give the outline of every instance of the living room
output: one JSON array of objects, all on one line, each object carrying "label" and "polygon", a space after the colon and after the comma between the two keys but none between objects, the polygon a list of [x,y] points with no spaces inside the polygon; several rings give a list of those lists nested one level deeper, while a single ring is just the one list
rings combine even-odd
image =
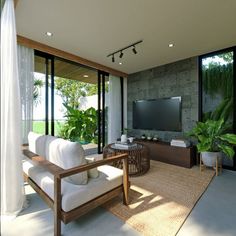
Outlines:
[{"label": "living room", "polygon": [[[15,37],[17,45],[19,79],[17,83],[14,76],[10,84],[5,83],[9,75],[1,74],[1,127],[5,127],[1,132],[1,183],[2,189],[1,216],[8,215],[13,216],[11,220],[1,217],[2,225],[2,235],[15,235],[20,233],[29,235],[77,235],[234,235],[235,203],[236,158],[234,154],[234,140],[236,111],[235,107],[236,79],[236,36],[234,31],[236,3],[232,0],[226,3],[219,1],[183,1],[176,3],[172,1],[116,2],[103,1],[99,3],[78,1],[36,1],[22,0],[14,1],[15,7],[11,9],[12,0],[1,1],[1,9],[8,3],[8,16],[15,17],[16,28]],[[99,161],[107,162],[114,157],[119,159],[119,163],[111,168],[123,169],[122,198],[129,206],[124,205],[121,198],[114,198],[68,224],[67,220],[71,217],[54,209],[53,196],[38,183],[38,192],[25,182],[24,187],[26,193],[22,195],[22,165],[19,152],[22,144],[32,144],[33,140],[45,138],[45,143],[54,141],[54,136],[77,143],[82,147],[85,157],[91,157],[95,162],[84,168],[98,168]],[[204,145],[199,145],[202,134],[196,133],[197,122],[201,121],[207,127],[211,126],[209,120],[222,127],[223,132],[216,142],[224,155],[216,158],[213,167],[204,167],[202,153]],[[44,156],[35,150],[23,151],[31,159],[48,167],[52,164],[33,156],[32,152]],[[123,141],[131,140],[132,146],[119,150],[116,145]],[[52,211],[40,198],[42,190],[48,196]],[[59,176],[67,178],[66,167],[61,166],[57,170]],[[12,55],[3,42],[1,48],[5,49],[2,56]],[[17,205],[17,210],[6,212],[8,205]],[[103,194],[102,201],[119,191],[112,189],[112,194]],[[2,31],[2,40],[10,41],[9,35]],[[88,193],[87,202],[91,203],[90,195],[97,191],[90,189]],[[125,157],[128,161],[128,178],[126,174]],[[20,96],[17,91],[13,84],[19,84]],[[62,206],[63,202],[64,189],[62,180]],[[7,21],[2,18],[2,30]],[[78,209],[76,217],[81,215]],[[10,161],[6,156],[13,156]]]}]

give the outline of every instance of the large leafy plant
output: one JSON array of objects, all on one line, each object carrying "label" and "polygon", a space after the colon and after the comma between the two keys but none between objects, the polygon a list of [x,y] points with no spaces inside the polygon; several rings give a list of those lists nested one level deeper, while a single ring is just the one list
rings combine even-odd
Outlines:
[{"label": "large leafy plant", "polygon": [[219,119],[221,120],[207,120],[204,122],[197,122],[196,126],[190,131],[188,135],[196,138],[198,142],[197,145],[198,152],[223,152],[228,158],[232,159],[235,153],[233,147],[236,143],[236,134],[226,133],[227,127],[227,126],[224,121],[224,119]]},{"label": "large leafy plant", "polygon": [[85,142],[91,142],[91,141],[96,143],[97,117],[97,111],[93,108],[92,107],[86,110],[79,110],[65,104],[62,105],[64,105],[66,109],[66,113],[65,117],[67,118],[66,122],[62,125],[59,132],[59,136],[65,139],[67,139],[73,141],[78,141],[82,143]]}]

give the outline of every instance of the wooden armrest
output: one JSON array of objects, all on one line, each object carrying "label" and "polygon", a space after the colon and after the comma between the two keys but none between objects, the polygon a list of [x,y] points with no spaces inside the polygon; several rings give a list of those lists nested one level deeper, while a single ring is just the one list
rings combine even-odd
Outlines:
[{"label": "wooden armrest", "polygon": [[22,144],[21,148],[22,152],[23,150],[27,150],[29,145],[27,144]]},{"label": "wooden armrest", "polygon": [[67,177],[81,172],[86,171],[90,169],[92,169],[97,167],[103,165],[116,161],[128,158],[128,155],[126,154],[120,154],[120,155],[109,157],[105,159],[96,161],[94,162],[83,165],[76,167],[61,171],[62,172],[58,173],[58,177],[61,178]]},{"label": "wooden armrest", "polygon": [[54,175],[58,175],[59,173],[64,171],[64,169],[48,161],[43,157],[36,154],[28,150],[24,150],[22,151],[25,156],[31,160],[35,162],[44,168],[49,172]]}]

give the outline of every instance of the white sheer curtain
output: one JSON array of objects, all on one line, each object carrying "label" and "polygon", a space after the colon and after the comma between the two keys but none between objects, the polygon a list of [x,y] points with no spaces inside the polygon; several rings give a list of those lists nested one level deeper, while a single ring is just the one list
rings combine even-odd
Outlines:
[{"label": "white sheer curtain", "polygon": [[33,100],[34,78],[34,50],[20,45],[18,45],[18,67],[19,73],[20,89],[21,97],[22,119],[22,143],[27,143],[27,138],[29,131],[32,131],[33,109]]},{"label": "white sheer curtain", "polygon": [[24,200],[23,189],[22,161],[21,158],[21,115],[20,92],[17,62],[17,55],[16,32],[15,22],[14,5],[13,0],[6,0],[2,11],[1,22],[1,216],[16,216],[17,214],[22,208]]},{"label": "white sheer curtain", "polygon": [[112,143],[118,140],[116,139],[121,137],[121,93],[120,78],[113,76],[109,76],[109,85],[108,114],[108,143]]}]

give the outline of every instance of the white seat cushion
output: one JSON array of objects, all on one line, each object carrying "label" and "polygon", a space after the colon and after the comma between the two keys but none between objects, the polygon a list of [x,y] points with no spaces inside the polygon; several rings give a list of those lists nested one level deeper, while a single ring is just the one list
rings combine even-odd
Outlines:
[{"label": "white seat cushion", "polygon": [[[99,177],[95,179],[89,179],[88,184],[86,185],[75,185],[68,182],[62,180],[62,209],[67,212],[111,190],[121,185],[123,181],[122,177],[124,172],[120,169],[107,165],[102,166],[98,167]],[[47,193],[50,198],[54,200],[54,183],[53,176],[48,172],[44,170],[41,167],[34,165],[33,161],[27,160],[23,162],[23,169],[26,174],[33,179],[42,190]]]}]

